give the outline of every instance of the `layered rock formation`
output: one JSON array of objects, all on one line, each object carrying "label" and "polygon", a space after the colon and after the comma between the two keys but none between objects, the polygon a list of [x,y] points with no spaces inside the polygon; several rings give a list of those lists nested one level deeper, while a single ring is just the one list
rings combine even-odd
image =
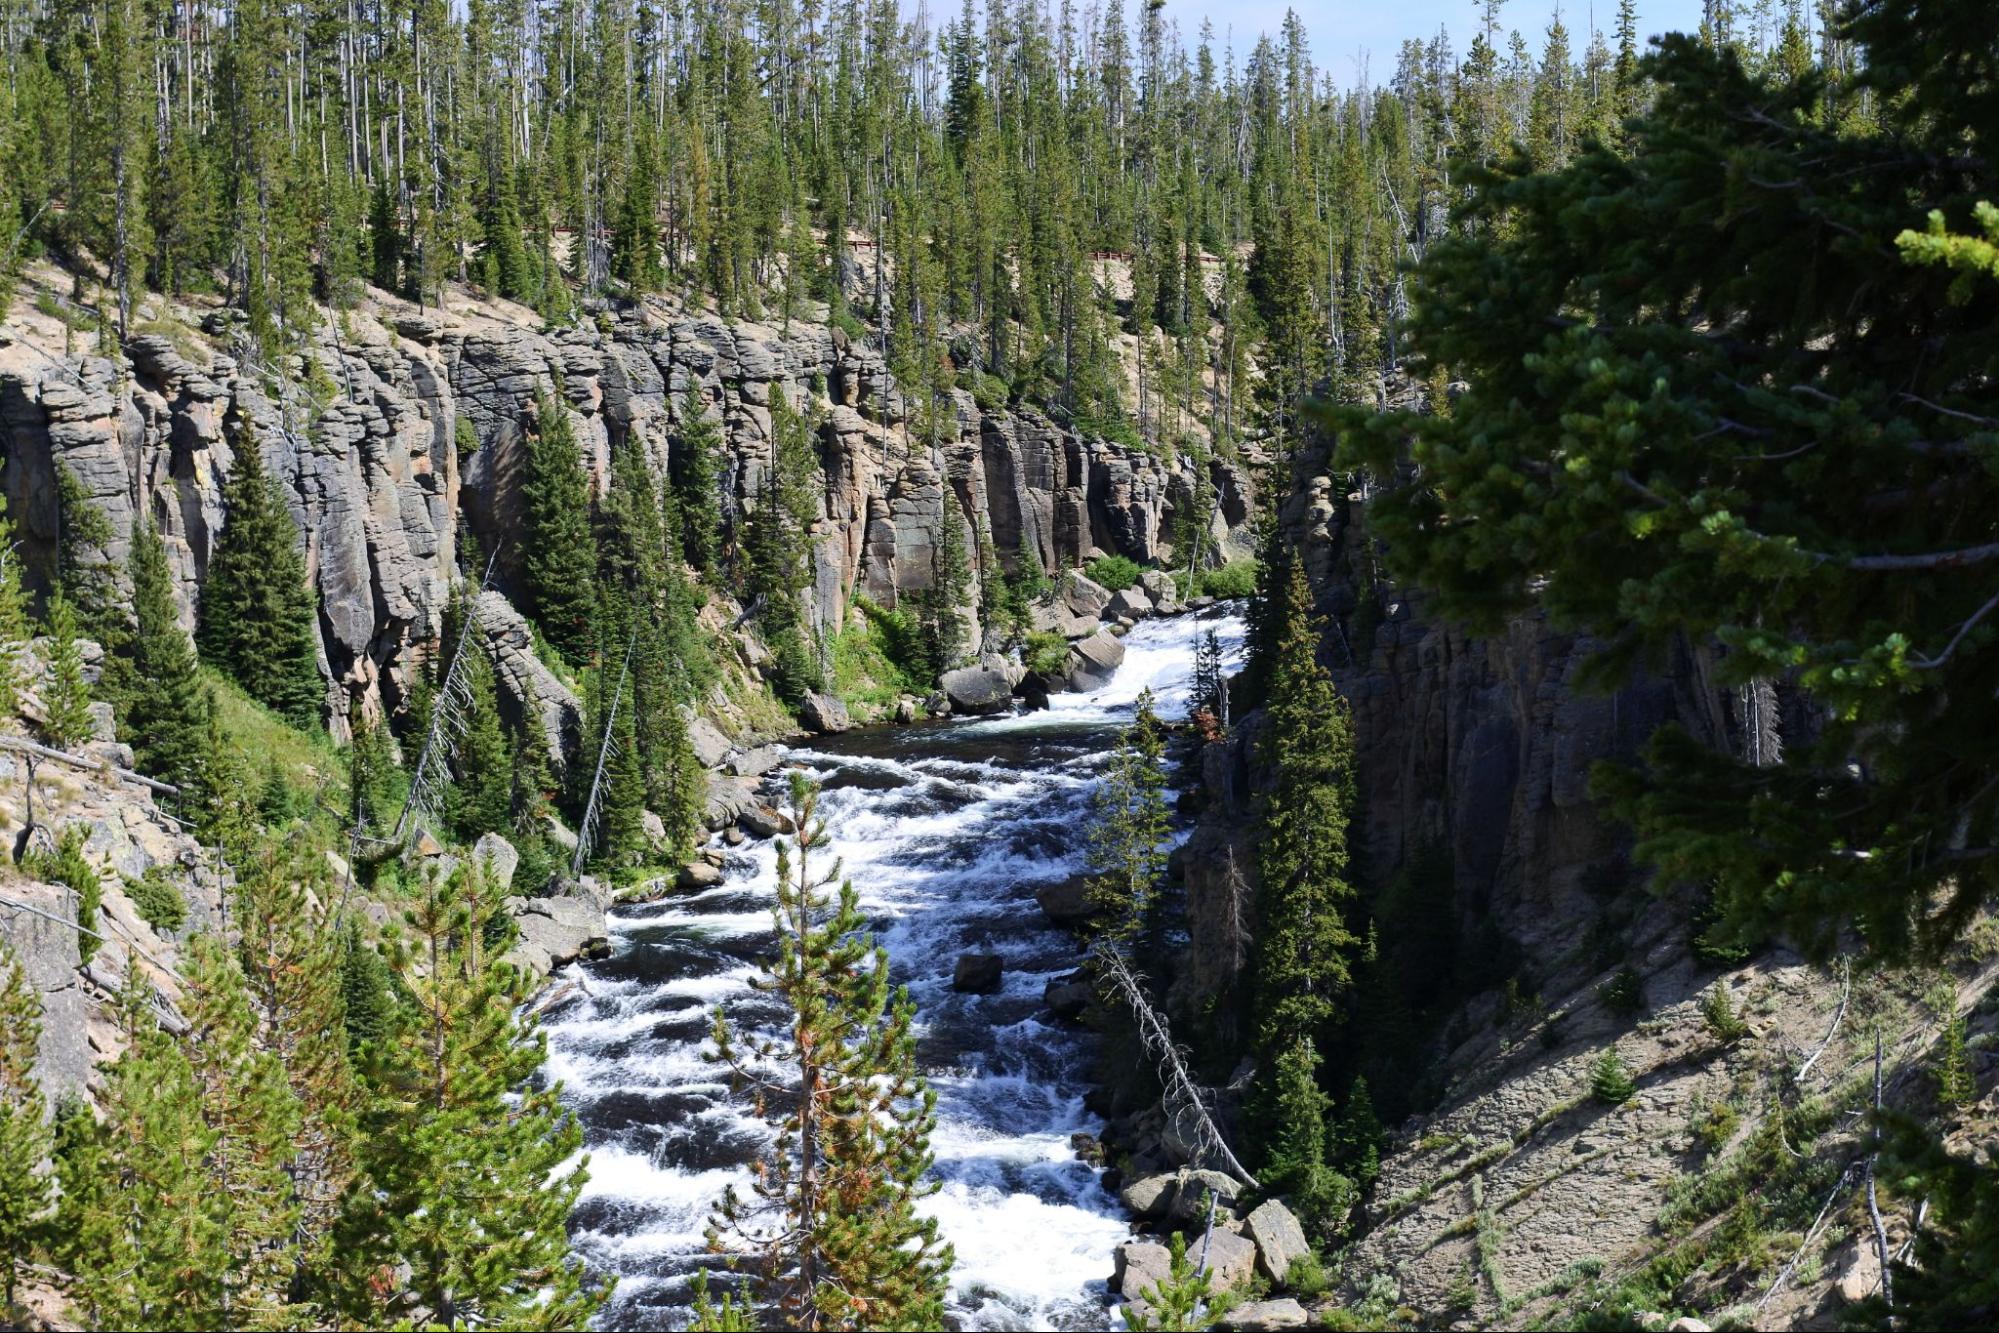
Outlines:
[{"label": "layered rock formation", "polygon": [[[60,531],[56,469],[70,470],[109,518],[114,538],[103,555],[121,571],[135,518],[148,514],[163,532],[190,622],[222,522],[221,491],[238,451],[253,439],[292,504],[318,594],[329,725],[341,733],[352,701],[371,712],[400,706],[415,667],[434,646],[454,574],[461,529],[497,555],[502,592],[521,558],[519,486],[528,406],[538,391],[566,402],[597,485],[604,486],[614,450],[642,447],[663,476],[677,447],[684,394],[696,389],[725,434],[725,510],[735,514],[761,490],[771,457],[773,394],[816,419],[824,485],[811,592],[814,623],[838,629],[857,594],[887,606],[932,585],[950,488],[971,527],[973,555],[982,531],[1008,567],[1026,550],[1052,571],[1107,552],[1154,560],[1196,489],[1187,462],[1080,435],[1030,408],[982,409],[963,392],[920,433],[879,352],[824,324],[794,321],[784,327],[727,321],[653,304],[597,312],[593,322],[562,329],[528,327],[485,305],[423,312],[378,293],[360,309],[324,319],[283,371],[247,360],[225,311],[195,330],[134,336],[120,360],[61,356],[25,326],[0,333],[0,446],[6,494],[32,572],[50,568]],[[1231,464],[1216,462],[1208,479],[1219,499],[1207,519],[1216,546],[1239,545],[1249,511],[1245,479]],[[560,745],[568,707],[522,673],[502,673],[516,707],[540,712]]]}]

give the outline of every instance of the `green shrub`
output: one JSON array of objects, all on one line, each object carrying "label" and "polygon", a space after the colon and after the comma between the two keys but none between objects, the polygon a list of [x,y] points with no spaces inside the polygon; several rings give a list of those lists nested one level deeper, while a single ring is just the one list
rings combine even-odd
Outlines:
[{"label": "green shrub", "polygon": [[1720,1152],[1734,1136],[1740,1124],[1740,1115],[1734,1106],[1726,1101],[1710,1103],[1697,1101],[1692,1109],[1690,1129],[1696,1141],[1709,1157]]},{"label": "green shrub", "polygon": [[1590,1076],[1591,1095],[1597,1100],[1608,1105],[1621,1105],[1635,1095],[1636,1087],[1632,1074],[1613,1045],[1604,1052],[1592,1066]]},{"label": "green shrub", "polygon": [[926,688],[931,682],[929,645],[922,625],[917,617],[904,608],[885,609],[864,598],[857,598],[856,604],[867,619],[871,633],[876,636],[881,651],[914,689]]},{"label": "green shrub", "polygon": [[1735,1012],[1727,986],[1718,982],[1701,996],[1700,1008],[1703,1019],[1712,1035],[1725,1044],[1731,1044],[1746,1035],[1749,1030],[1748,1023]]},{"label": "green shrub", "polygon": [[1030,671],[1045,676],[1052,676],[1063,668],[1069,649],[1068,641],[1060,632],[1049,630],[1031,632],[1027,637],[1023,653],[1023,662]]},{"label": "green shrub", "polygon": [[460,415],[456,419],[454,436],[456,449],[460,459],[468,458],[477,451],[480,446],[474,425],[468,417]]},{"label": "green shrub", "polygon": [[1121,555],[1109,555],[1090,561],[1085,571],[1090,579],[1112,592],[1122,591],[1135,585],[1143,572],[1142,568],[1134,561]]},{"label": "green shrub", "polygon": [[1331,1288],[1331,1282],[1317,1253],[1309,1252],[1293,1258],[1286,1273],[1283,1285],[1299,1298],[1309,1300],[1322,1296]]},{"label": "green shrub", "polygon": [[1247,598],[1255,592],[1257,567],[1255,559],[1245,558],[1231,561],[1221,567],[1198,571],[1195,586],[1197,595],[1209,596],[1222,600]]},{"label": "green shrub", "polygon": [[161,867],[154,866],[138,879],[126,878],[126,890],[141,917],[162,934],[179,930],[187,918],[187,904],[181,892],[166,875]]},{"label": "green shrub", "polygon": [[[20,863],[24,871],[46,882],[63,885],[78,893],[76,923],[81,932],[96,932],[102,897],[102,883],[98,872],[85,853],[87,831],[79,824],[63,829],[53,853],[31,848],[22,855]],[[89,964],[101,942],[94,933],[78,933],[80,963]]]},{"label": "green shrub", "polygon": [[1605,1006],[1614,1012],[1629,1015],[1641,1012],[1646,1004],[1642,982],[1634,970],[1627,965],[1598,987],[1598,994]]},{"label": "green shrub", "polygon": [[897,656],[919,651],[920,633],[913,620],[904,613],[887,611],[862,601],[863,616],[832,637],[828,645],[833,689],[850,707],[859,704],[878,706],[892,703],[899,694],[919,691],[927,684],[919,668],[913,671],[909,662]]}]

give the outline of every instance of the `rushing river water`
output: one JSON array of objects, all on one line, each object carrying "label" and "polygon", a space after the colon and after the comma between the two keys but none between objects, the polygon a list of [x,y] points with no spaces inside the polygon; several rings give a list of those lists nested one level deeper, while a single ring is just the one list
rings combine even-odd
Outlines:
[{"label": "rushing river water", "polygon": [[[1117,1202],[1072,1152],[1070,1134],[1101,1127],[1084,1107],[1090,1036],[1051,1018],[1040,1001],[1047,981],[1079,965],[1077,939],[1045,922],[1033,891],[1082,870],[1089,797],[1114,737],[1148,686],[1163,716],[1184,716],[1197,639],[1212,627],[1232,658],[1243,637],[1238,617],[1212,612],[1144,622],[1127,636],[1125,662],[1105,689],[1054,696],[1045,712],[856,732],[790,749],[785,758],[822,782],[821,814],[895,971],[919,1006],[921,1066],[940,1098],[933,1144],[941,1189],[924,1203],[957,1251],[950,1310],[954,1324],[974,1329],[1107,1328],[1112,1318],[1106,1286],[1114,1248],[1130,1231]],[[600,1322],[610,1328],[682,1328],[690,1274],[703,1263],[702,1229],[725,1184],[748,1182],[747,1166],[769,1135],[703,1057],[715,1004],[745,1028],[775,1024],[781,1013],[747,984],[771,941],[775,845],[757,841],[730,851],[725,884],[709,891],[621,909],[611,916],[612,957],[565,972],[580,988],[546,1017],[551,1069],[586,1129],[590,1177],[571,1227],[588,1262],[619,1277],[617,1295]],[[949,987],[956,959],[968,951],[1004,956],[1004,988],[989,996],[957,995]],[[784,780],[782,768],[766,781],[769,794]]]}]

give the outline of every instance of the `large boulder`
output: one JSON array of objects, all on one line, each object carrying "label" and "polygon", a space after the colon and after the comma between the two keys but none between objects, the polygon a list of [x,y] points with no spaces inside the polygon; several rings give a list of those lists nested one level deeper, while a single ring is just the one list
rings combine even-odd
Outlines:
[{"label": "large boulder", "polygon": [[1119,1244],[1114,1253],[1114,1271],[1111,1284],[1124,1298],[1127,1304],[1138,1303],[1146,1291],[1169,1280],[1171,1272],[1171,1253],[1166,1245],[1146,1240],[1132,1240]]},{"label": "large boulder", "polygon": [[1177,1187],[1170,1204],[1168,1215],[1175,1221],[1190,1223],[1204,1222],[1207,1216],[1209,1195],[1214,1196],[1219,1216],[1228,1215],[1234,1202],[1242,1192],[1242,1185],[1232,1177],[1214,1170],[1182,1170],[1176,1177]]},{"label": "large boulder", "polygon": [[780,753],[775,747],[766,745],[738,752],[730,757],[725,766],[727,772],[734,776],[748,778],[758,778],[777,766],[781,758]]},{"label": "large boulder", "polygon": [[983,662],[979,665],[956,669],[942,674],[940,684],[954,711],[975,715],[1002,712],[1011,706],[1013,684],[1003,664]]},{"label": "large boulder", "polygon": [[757,790],[753,780],[710,773],[707,794],[702,818],[704,827],[710,830],[721,830],[734,827],[745,811],[759,804]]},{"label": "large boulder", "polygon": [[1035,899],[1051,923],[1063,926],[1078,926],[1087,922],[1094,913],[1089,894],[1088,875],[1077,875],[1065,880],[1040,886],[1035,892]]},{"label": "large boulder", "polygon": [[[1248,1284],[1255,1276],[1258,1250],[1248,1239],[1217,1227],[1206,1237],[1206,1267],[1211,1277],[1212,1290],[1227,1291]],[[1201,1242],[1195,1241],[1189,1245],[1189,1257],[1198,1262],[1201,1255]]]},{"label": "large boulder", "polygon": [[540,977],[583,957],[601,957],[609,952],[608,931],[602,906],[576,897],[563,896],[531,899],[511,898],[505,900],[518,925],[519,937],[506,959]]},{"label": "large boulder", "polygon": [[1107,630],[1100,630],[1095,634],[1072,645],[1064,667],[1065,682],[1069,690],[1078,692],[1100,689],[1109,684],[1124,660],[1125,650],[1123,642]]},{"label": "large boulder", "polygon": [[35,1071],[45,1093],[52,1099],[66,1093],[83,1094],[91,1074],[92,1058],[88,1037],[89,1008],[84,989],[78,982],[79,938],[72,925],[75,919],[77,895],[66,886],[17,882],[8,884],[8,897],[34,911],[0,911],[0,939],[8,943],[30,989],[38,993],[44,1008]]},{"label": "large boulder", "polygon": [[1173,614],[1181,608],[1177,587],[1172,576],[1164,571],[1150,570],[1141,575],[1139,585],[1151,600],[1156,612],[1160,614]]},{"label": "large boulder", "polygon": [[[503,894],[510,890],[520,855],[510,841],[496,833],[488,832],[481,835],[472,848],[472,857],[485,871],[492,888]],[[541,886],[525,886],[536,891]]]},{"label": "large boulder", "polygon": [[1119,1200],[1126,1211],[1135,1217],[1150,1221],[1167,1217],[1179,1185],[1178,1177],[1171,1173],[1144,1176],[1126,1183],[1119,1191]]},{"label": "large boulder", "polygon": [[724,882],[725,875],[723,869],[705,860],[697,860],[682,867],[677,876],[677,886],[684,890],[697,891],[717,887]]},{"label": "large boulder", "polygon": [[752,836],[767,839],[794,832],[793,821],[786,815],[766,805],[750,804],[743,809],[739,817],[740,826]]},{"label": "large boulder", "polygon": [[1290,1297],[1246,1303],[1232,1310],[1221,1318],[1220,1327],[1233,1333],[1275,1333],[1279,1330],[1298,1329],[1306,1326],[1310,1316],[1300,1302]]},{"label": "large boulder", "polygon": [[1102,621],[1095,615],[1078,616],[1061,600],[1034,604],[1029,610],[1029,628],[1037,632],[1057,632],[1070,639],[1086,637],[1101,628]]},{"label": "large boulder", "polygon": [[800,721],[810,731],[820,734],[835,734],[849,730],[853,725],[845,704],[837,697],[823,693],[813,692],[806,695],[800,711]]},{"label": "large boulder", "polygon": [[1111,617],[1135,620],[1144,618],[1153,614],[1155,610],[1152,600],[1140,586],[1135,585],[1113,595],[1106,609]]},{"label": "large boulder", "polygon": [[1090,579],[1080,572],[1072,570],[1064,574],[1056,590],[1056,600],[1067,607],[1071,614],[1079,618],[1102,617],[1113,595],[1108,589]]},{"label": "large boulder", "polygon": [[1311,1249],[1299,1221],[1283,1203],[1273,1199],[1264,1202],[1251,1212],[1245,1222],[1245,1231],[1256,1247],[1258,1267],[1273,1283],[1285,1282],[1293,1260],[1311,1255]]},{"label": "large boulder", "polygon": [[515,724],[527,724],[544,743],[551,767],[559,776],[582,744],[583,709],[575,694],[535,652],[533,636],[525,618],[498,591],[486,590],[476,597],[477,623],[494,666],[504,711]]},{"label": "large boulder", "polygon": [[999,991],[1003,982],[1004,961],[1001,956],[993,954],[964,954],[957,960],[952,981],[952,990],[959,993],[978,994],[989,994]]},{"label": "large boulder", "polygon": [[687,728],[688,738],[698,761],[704,768],[715,769],[721,767],[733,748],[728,738],[706,718],[697,716],[689,722]]},{"label": "large boulder", "polygon": [[1043,1001],[1057,1018],[1072,1021],[1080,1018],[1094,998],[1094,990],[1088,979],[1080,971],[1050,980],[1044,988]]}]

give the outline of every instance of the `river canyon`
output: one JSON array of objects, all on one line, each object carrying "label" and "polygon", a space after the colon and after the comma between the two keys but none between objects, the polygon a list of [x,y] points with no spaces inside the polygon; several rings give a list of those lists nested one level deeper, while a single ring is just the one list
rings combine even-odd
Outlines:
[{"label": "river canyon", "polygon": [[[862,731],[800,743],[765,781],[774,792],[795,765],[819,783],[832,846],[919,1012],[921,1066],[939,1098],[934,1194],[925,1203],[956,1250],[951,1312],[967,1329],[1104,1328],[1111,1322],[1111,1252],[1131,1231],[1117,1200],[1075,1154],[1070,1136],[1101,1128],[1084,1106],[1093,1049],[1089,1032],[1056,1019],[1042,1002],[1045,985],[1079,966],[1079,939],[1047,922],[1033,893],[1084,870],[1091,793],[1115,736],[1148,688],[1164,718],[1185,716],[1197,639],[1214,629],[1233,669],[1244,627],[1233,608],[1147,621],[1127,635],[1124,664],[1101,690],[1052,696],[1047,710]],[[780,1022],[780,1008],[749,985],[771,943],[776,844],[759,840],[731,850],[722,886],[614,911],[610,958],[573,966],[555,980],[573,987],[548,1013],[549,1071],[586,1127],[590,1178],[572,1226],[587,1262],[620,1279],[604,1327],[678,1327],[694,1270],[721,1264],[703,1253],[703,1228],[725,1185],[743,1185],[768,1132],[705,1056],[715,1006],[748,1028]],[[952,991],[954,963],[966,952],[1000,954],[1005,968],[999,991],[981,996]]]}]

